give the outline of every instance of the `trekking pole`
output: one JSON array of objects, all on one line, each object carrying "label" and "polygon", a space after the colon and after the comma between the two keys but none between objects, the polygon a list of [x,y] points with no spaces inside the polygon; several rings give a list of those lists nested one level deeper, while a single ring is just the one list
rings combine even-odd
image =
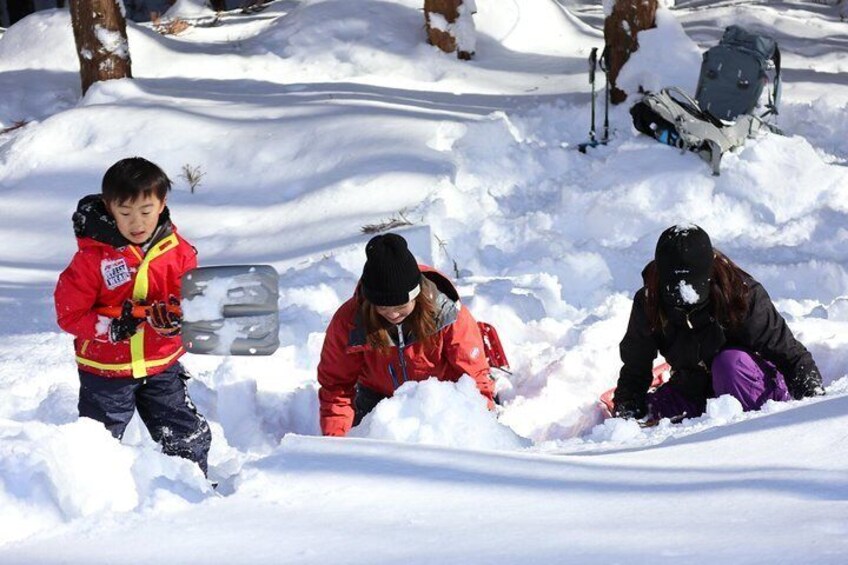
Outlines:
[{"label": "trekking pole", "polygon": [[609,67],[608,62],[609,50],[609,46],[605,46],[600,59],[600,66],[605,76],[605,84],[604,95],[605,99],[604,104],[604,133],[602,142],[605,144],[609,141],[609,104],[610,100],[609,89]]},{"label": "trekking pole", "polygon": [[595,74],[597,63],[597,48],[592,48],[589,57],[589,79],[591,87],[591,117],[590,140],[591,142],[595,142],[596,136],[595,126],[596,118],[595,111],[596,101]]},{"label": "trekking pole", "polygon": [[583,153],[585,153],[588,146],[596,146],[597,144],[595,130],[596,119],[595,112],[596,93],[595,88],[595,72],[597,64],[597,48],[592,48],[588,59],[589,69],[589,80],[591,87],[591,122],[589,134],[589,142],[578,145],[578,150]]}]

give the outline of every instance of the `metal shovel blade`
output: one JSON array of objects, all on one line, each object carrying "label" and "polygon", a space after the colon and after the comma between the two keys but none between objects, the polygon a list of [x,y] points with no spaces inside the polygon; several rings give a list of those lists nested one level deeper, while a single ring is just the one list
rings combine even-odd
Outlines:
[{"label": "metal shovel blade", "polygon": [[182,277],[182,303],[183,317],[182,334],[183,344],[187,351],[197,354],[232,355],[269,355],[275,352],[279,345],[279,329],[278,302],[279,275],[274,268],[268,265],[205,266],[189,271]]}]

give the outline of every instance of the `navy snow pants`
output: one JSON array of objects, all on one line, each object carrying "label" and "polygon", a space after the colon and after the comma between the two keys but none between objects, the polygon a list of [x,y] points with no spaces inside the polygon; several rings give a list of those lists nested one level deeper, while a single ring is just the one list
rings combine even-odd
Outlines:
[{"label": "navy snow pants", "polygon": [[117,439],[121,438],[136,409],[153,439],[161,445],[165,454],[179,456],[197,463],[206,475],[208,468],[207,458],[211,443],[211,433],[207,421],[198,411],[188,395],[186,382],[190,376],[178,361],[159,374],[143,378],[107,378],[80,370],[79,415],[101,422]]},{"label": "navy snow pants", "polygon": [[380,401],[387,397],[371,389],[357,385],[356,388],[356,393],[354,401],[354,409],[355,411],[353,425],[354,427],[359,425],[364,417],[372,411]]}]

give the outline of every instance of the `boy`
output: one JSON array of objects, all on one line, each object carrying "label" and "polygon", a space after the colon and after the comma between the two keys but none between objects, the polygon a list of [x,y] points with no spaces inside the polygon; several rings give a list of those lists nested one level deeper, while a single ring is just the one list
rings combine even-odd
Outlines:
[{"label": "boy", "polygon": [[[180,236],[172,222],[165,202],[172,183],[158,166],[140,157],[119,160],[106,171],[102,183],[102,194],[84,196],[72,218],[79,248],[68,266],[60,275],[54,295],[59,327],[75,336],[75,347],[80,379],[79,414],[103,423],[116,438],[120,439],[136,408],[154,440],[161,444],[164,453],[195,461],[206,475],[211,433],[204,417],[199,414],[187,393],[186,382],[190,375],[177,360],[184,352],[180,336],[181,319],[167,307],[179,304],[181,275],[197,266],[196,250]],[[111,319],[97,313],[101,307],[120,307],[120,315]],[[149,305],[148,317],[140,319],[133,317],[133,305]]]}]

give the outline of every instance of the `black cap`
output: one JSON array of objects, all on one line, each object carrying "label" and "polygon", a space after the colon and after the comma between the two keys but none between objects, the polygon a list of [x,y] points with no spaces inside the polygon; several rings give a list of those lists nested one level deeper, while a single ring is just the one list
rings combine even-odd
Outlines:
[{"label": "black cap", "polygon": [[659,238],[655,253],[656,264],[659,276],[661,299],[667,304],[678,307],[692,307],[706,303],[709,298],[710,283],[713,272],[713,261],[714,253],[710,238],[704,230],[693,224],[679,224],[666,229]]},{"label": "black cap", "polygon": [[377,306],[398,306],[408,303],[419,294],[421,275],[416,259],[408,249],[406,240],[393,232],[373,237],[366,246],[366,261],[361,279],[361,286],[363,294],[368,301]]}]

